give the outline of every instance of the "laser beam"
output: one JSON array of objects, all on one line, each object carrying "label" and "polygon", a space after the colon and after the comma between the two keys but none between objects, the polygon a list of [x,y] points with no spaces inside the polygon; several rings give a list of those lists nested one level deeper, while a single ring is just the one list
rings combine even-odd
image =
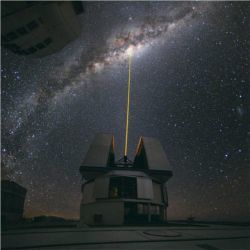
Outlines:
[{"label": "laser beam", "polygon": [[127,98],[127,102],[126,119],[126,124],[125,139],[124,156],[124,160],[126,163],[127,159],[128,143],[128,136],[129,120],[130,103],[130,94],[131,78],[131,61],[132,53],[128,53],[128,85]]}]

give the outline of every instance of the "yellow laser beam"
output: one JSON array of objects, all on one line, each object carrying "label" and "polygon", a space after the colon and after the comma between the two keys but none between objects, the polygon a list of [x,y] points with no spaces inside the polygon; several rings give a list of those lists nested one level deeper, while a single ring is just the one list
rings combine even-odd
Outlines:
[{"label": "yellow laser beam", "polygon": [[128,55],[128,84],[127,99],[127,103],[126,120],[126,126],[125,139],[124,156],[125,157],[127,158],[128,142],[128,136],[129,120],[130,103],[130,94],[131,78],[131,56],[132,56],[130,52]]}]

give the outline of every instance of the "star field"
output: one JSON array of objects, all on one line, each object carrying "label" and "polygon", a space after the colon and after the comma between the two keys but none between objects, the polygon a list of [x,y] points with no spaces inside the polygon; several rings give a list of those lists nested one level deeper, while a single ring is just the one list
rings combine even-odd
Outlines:
[{"label": "star field", "polygon": [[18,182],[28,189],[25,205],[25,216],[46,214],[78,219],[81,197],[81,179],[79,167],[92,140],[96,133],[105,132],[114,134],[116,157],[122,157],[124,141],[127,80],[127,52],[132,49],[131,103],[129,137],[129,158],[133,160],[136,144],[140,136],[158,137],[163,145],[173,169],[174,176],[168,183],[169,204],[168,213],[169,219],[186,219],[190,214],[201,220],[249,220],[250,203],[249,194],[249,138],[250,134],[248,115],[249,57],[249,2],[83,2],[85,11],[79,18],[82,29],[81,36],[56,54],[39,59],[34,59],[16,55],[2,48],[2,65],[1,69],[2,93],[2,176]]}]

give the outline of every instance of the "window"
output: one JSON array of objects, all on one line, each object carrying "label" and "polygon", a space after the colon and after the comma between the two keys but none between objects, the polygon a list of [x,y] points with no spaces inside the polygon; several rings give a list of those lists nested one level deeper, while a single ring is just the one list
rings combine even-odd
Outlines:
[{"label": "window", "polygon": [[160,215],[160,207],[157,205],[151,205],[150,210],[151,214],[154,215]]},{"label": "window", "polygon": [[43,24],[44,23],[42,18],[40,16],[38,19],[41,24]]},{"label": "window", "polygon": [[11,50],[16,53],[20,53],[21,49],[20,47],[15,44],[12,44],[12,46]]},{"label": "window", "polygon": [[50,39],[49,37],[45,39],[44,42],[47,46],[48,45],[52,42],[51,37]]},{"label": "window", "polygon": [[21,27],[16,30],[18,34],[23,35],[27,34],[28,32],[28,31],[25,27]]},{"label": "window", "polygon": [[22,53],[19,49],[18,51],[13,51],[14,53],[22,55]]},{"label": "window", "polygon": [[140,215],[147,215],[148,214],[148,210],[149,206],[146,202],[146,204],[142,203],[138,203],[140,204],[137,204],[137,213]]},{"label": "window", "polygon": [[72,1],[73,8],[75,12],[76,15],[77,13],[77,15],[82,13],[84,11],[83,8],[82,2],[78,1],[80,2],[76,1]]},{"label": "window", "polygon": [[137,182],[135,177],[112,177],[110,178],[109,193],[109,197],[112,198],[131,198],[133,199],[137,198]]},{"label": "window", "polygon": [[31,31],[37,28],[39,25],[34,19],[32,22],[31,20],[31,22],[27,24],[27,26],[29,29]]},{"label": "window", "polygon": [[8,42],[8,40],[3,34],[1,37],[3,42],[6,42],[4,43]]},{"label": "window", "polygon": [[121,197],[121,183],[120,178],[118,178],[112,177],[114,178],[110,178],[109,193],[109,197],[112,198],[117,198]]},{"label": "window", "polygon": [[24,2],[28,5],[32,5],[36,3],[36,1],[26,1]]},{"label": "window", "polygon": [[6,48],[11,50],[12,51],[16,53],[18,53],[22,50],[21,49],[18,45],[14,44],[6,44],[5,46]]},{"label": "window", "polygon": [[41,49],[45,48],[45,45],[42,43],[40,43],[36,45],[36,48]]},{"label": "window", "polygon": [[28,50],[28,52],[33,53],[37,51],[37,49],[33,47],[30,47]]},{"label": "window", "polygon": [[25,55],[27,55],[32,54],[27,50],[22,50],[21,53]]},{"label": "window", "polygon": [[10,32],[5,35],[7,36],[5,36],[8,41],[14,40],[14,39],[18,38],[18,35],[14,32]]}]

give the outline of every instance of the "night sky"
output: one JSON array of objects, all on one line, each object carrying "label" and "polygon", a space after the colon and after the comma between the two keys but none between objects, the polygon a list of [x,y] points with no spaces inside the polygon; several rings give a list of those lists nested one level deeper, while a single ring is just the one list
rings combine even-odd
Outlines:
[{"label": "night sky", "polygon": [[84,2],[85,12],[79,16],[82,31],[81,36],[57,53],[40,59],[34,59],[14,54],[2,48],[1,84],[2,92],[2,176],[18,182],[28,189],[25,205],[25,216],[49,215],[62,216],[68,218],[79,218],[81,179],[79,168],[95,134],[101,132],[114,134],[116,155],[117,160],[123,156],[128,68],[127,64],[128,50],[132,50],[131,102],[129,140],[129,158],[133,160],[136,146],[140,136],[148,136],[157,137],[163,145],[173,169],[173,176],[168,183],[169,202],[168,215],[169,219],[185,219],[192,214],[199,220],[234,220],[248,221],[250,216],[249,176],[249,139],[250,133],[248,117],[249,53],[249,26],[250,2]]}]

